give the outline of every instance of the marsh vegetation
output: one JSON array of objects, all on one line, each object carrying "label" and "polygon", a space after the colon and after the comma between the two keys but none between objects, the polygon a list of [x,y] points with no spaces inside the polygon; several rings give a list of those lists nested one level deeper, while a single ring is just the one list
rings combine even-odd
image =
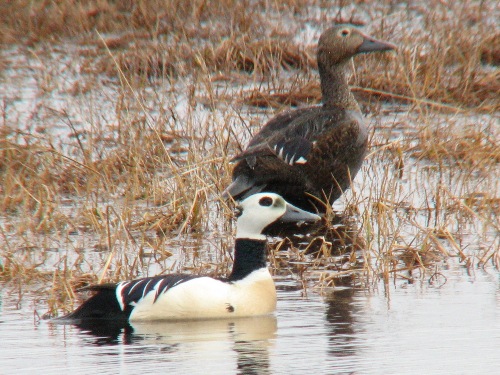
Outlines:
[{"label": "marsh vegetation", "polygon": [[369,288],[396,280],[438,282],[449,259],[458,258],[462,267],[500,269],[500,177],[499,74],[500,52],[497,3],[493,1],[409,3],[396,5],[392,1],[367,2],[269,1],[152,0],[115,2],[62,0],[53,2],[17,0],[0,5],[0,82],[2,95],[0,113],[0,282],[8,293],[38,295],[40,312],[52,316],[71,309],[77,301],[74,290],[87,284],[178,271],[216,275],[226,273],[231,262],[232,208],[219,197],[230,180],[231,160],[270,116],[290,107],[320,102],[314,47],[321,30],[333,22],[365,24],[367,33],[398,44],[398,53],[355,58],[351,85],[371,125],[370,152],[351,189],[332,208],[331,223],[309,229],[300,236],[284,231],[274,238],[269,261],[276,278],[294,280],[299,287],[318,293],[339,284]]}]

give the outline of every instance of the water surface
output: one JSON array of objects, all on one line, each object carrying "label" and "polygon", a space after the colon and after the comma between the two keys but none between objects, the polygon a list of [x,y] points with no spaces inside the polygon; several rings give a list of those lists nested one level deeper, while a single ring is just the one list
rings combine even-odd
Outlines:
[{"label": "water surface", "polygon": [[381,374],[477,374],[496,373],[500,367],[500,285],[498,273],[479,270],[472,272],[451,260],[438,283],[429,283],[430,275],[424,275],[421,280],[412,284],[399,280],[385,287],[381,283],[372,291],[344,288],[318,293],[310,289],[305,293],[291,279],[278,281],[278,308],[274,316],[245,319],[171,323],[165,322],[136,324],[126,328],[108,326],[104,329],[55,324],[35,319],[34,311],[37,307],[30,297],[24,297],[18,305],[19,296],[11,289],[1,291],[0,335],[2,343],[0,358],[2,373],[87,374],[185,373],[224,374],[330,374],[334,373]]}]

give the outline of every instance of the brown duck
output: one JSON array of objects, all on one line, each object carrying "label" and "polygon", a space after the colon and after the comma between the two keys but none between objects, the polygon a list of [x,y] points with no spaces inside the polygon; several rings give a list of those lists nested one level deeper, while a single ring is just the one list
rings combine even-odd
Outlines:
[{"label": "brown duck", "polygon": [[293,204],[303,209],[324,212],[326,207],[325,202],[333,203],[347,189],[360,168],[366,152],[368,137],[368,131],[361,114],[359,106],[351,92],[347,82],[346,72],[351,58],[358,54],[392,50],[396,48],[393,44],[378,40],[366,35],[351,25],[338,25],[326,30],[319,39],[317,55],[323,105],[287,111],[274,117],[252,138],[246,150],[231,160],[237,163],[233,171],[233,181],[223,194],[237,200],[241,200],[255,193],[263,191],[277,193]]}]

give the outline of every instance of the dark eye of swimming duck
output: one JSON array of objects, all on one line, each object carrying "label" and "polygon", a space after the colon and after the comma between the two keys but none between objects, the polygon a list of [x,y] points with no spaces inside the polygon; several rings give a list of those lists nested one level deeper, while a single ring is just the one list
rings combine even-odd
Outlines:
[{"label": "dark eye of swimming duck", "polygon": [[262,206],[271,206],[273,203],[273,199],[270,197],[264,197],[259,200],[259,204]]}]

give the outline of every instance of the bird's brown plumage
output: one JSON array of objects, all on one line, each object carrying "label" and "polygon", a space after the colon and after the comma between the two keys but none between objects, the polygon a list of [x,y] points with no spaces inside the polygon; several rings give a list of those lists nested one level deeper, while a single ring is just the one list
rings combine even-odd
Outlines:
[{"label": "bird's brown plumage", "polygon": [[319,38],[317,56],[323,105],[287,111],[278,115],[269,121],[250,141],[247,149],[232,159],[237,163],[233,171],[233,182],[224,192],[238,201],[260,191],[275,192],[302,209],[324,211],[324,207],[320,201],[333,203],[350,185],[352,180],[360,168],[366,151],[368,139],[368,131],[361,115],[359,106],[349,88],[346,75],[348,62],[356,54],[392,50],[396,46],[371,38],[351,25],[338,25],[326,30]]}]

